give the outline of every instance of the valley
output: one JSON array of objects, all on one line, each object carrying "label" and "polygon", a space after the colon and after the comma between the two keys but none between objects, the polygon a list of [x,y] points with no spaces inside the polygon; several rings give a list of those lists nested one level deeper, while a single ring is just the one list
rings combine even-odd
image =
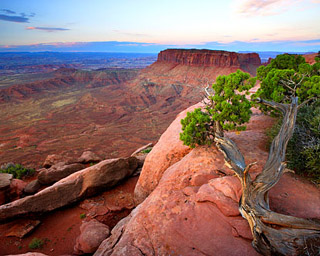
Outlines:
[{"label": "valley", "polygon": [[90,71],[63,68],[47,73],[48,78],[42,79],[44,74],[35,75],[25,83],[20,79],[18,84],[8,85],[0,89],[1,116],[0,133],[0,148],[1,164],[8,162],[21,163],[34,168],[39,168],[48,154],[60,154],[76,157],[85,150],[92,150],[106,159],[129,155],[138,147],[157,140],[169,124],[181,110],[203,99],[203,87],[213,82],[218,75],[227,74],[241,68],[245,69],[250,66],[257,66],[261,63],[257,54],[255,60],[251,61],[252,55],[213,51],[206,54],[217,61],[204,65],[200,62],[194,64],[186,63],[177,63],[165,60],[165,56],[177,55],[177,59],[183,59],[178,55],[182,52],[191,59],[198,60],[204,52],[196,53],[185,50],[166,50],[159,54],[158,61],[144,69],[110,69]]}]

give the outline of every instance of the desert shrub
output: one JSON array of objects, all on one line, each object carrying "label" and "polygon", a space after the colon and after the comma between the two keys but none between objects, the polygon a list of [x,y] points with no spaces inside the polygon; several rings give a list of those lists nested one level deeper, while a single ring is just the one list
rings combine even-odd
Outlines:
[{"label": "desert shrub", "polygon": [[85,213],[81,213],[80,215],[80,219],[82,219],[86,218],[86,214]]},{"label": "desert shrub", "polygon": [[19,179],[20,179],[26,176],[32,176],[35,172],[35,170],[33,169],[23,167],[21,164],[14,164],[10,163],[5,166],[2,166],[1,170],[0,168],[0,173],[7,173],[12,174],[14,178]]},{"label": "desert shrub", "polygon": [[[308,105],[303,106],[298,112],[294,134],[288,144],[286,155],[287,164],[288,168],[292,169],[298,174],[306,176],[320,183],[320,100],[317,100],[315,103]],[[271,143],[272,140],[277,134],[280,128],[281,120],[279,120],[272,128],[266,131]]]},{"label": "desert shrub", "polygon": [[43,247],[44,243],[45,242],[41,239],[34,237],[36,238],[33,238],[31,242],[29,244],[29,248],[32,249],[38,249]]},{"label": "desert shrub", "polygon": [[152,148],[147,148],[143,150],[140,152],[146,154],[151,152]]}]

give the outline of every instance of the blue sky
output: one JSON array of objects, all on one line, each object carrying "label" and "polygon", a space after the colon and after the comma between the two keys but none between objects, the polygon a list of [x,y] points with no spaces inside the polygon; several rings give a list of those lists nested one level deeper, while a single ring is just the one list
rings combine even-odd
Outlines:
[{"label": "blue sky", "polygon": [[111,51],[134,52],[155,52],[170,47],[220,49],[238,51],[320,51],[320,0],[205,0],[163,0],[159,1],[153,0],[33,0],[0,0],[0,51],[42,51],[46,50],[59,51]]}]

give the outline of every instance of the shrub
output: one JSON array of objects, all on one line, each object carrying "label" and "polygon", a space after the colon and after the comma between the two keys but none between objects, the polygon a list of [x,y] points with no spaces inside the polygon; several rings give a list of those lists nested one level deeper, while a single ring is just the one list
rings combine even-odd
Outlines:
[{"label": "shrub", "polygon": [[82,219],[86,218],[86,214],[85,213],[81,213],[80,215],[80,219]]},{"label": "shrub", "polygon": [[23,167],[21,164],[12,164],[10,163],[0,169],[0,173],[7,173],[12,174],[14,178],[19,179],[26,176],[32,176],[35,172],[35,170],[33,169]]},{"label": "shrub", "polygon": [[44,243],[45,242],[41,239],[34,237],[36,238],[33,238],[31,242],[29,244],[29,248],[32,249],[38,249],[43,247]]},{"label": "shrub", "polygon": [[147,148],[143,150],[140,152],[146,154],[151,152],[152,148]]}]

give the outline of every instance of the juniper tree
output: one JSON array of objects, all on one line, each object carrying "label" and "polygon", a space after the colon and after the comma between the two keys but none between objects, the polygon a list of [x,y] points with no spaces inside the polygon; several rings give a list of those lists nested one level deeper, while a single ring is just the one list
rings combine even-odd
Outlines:
[{"label": "juniper tree", "polygon": [[[302,255],[309,244],[320,240],[320,223],[316,221],[303,219],[274,212],[270,209],[268,195],[269,190],[279,181],[286,167],[285,160],[286,147],[293,133],[298,110],[303,105],[320,98],[320,64],[308,65],[302,56],[280,55],[268,65],[259,67],[257,77],[261,82],[260,88],[252,98],[264,112],[283,116],[282,124],[278,133],[271,145],[268,159],[260,174],[253,180],[249,173],[249,169],[255,163],[246,164],[243,156],[235,143],[230,139],[224,136],[223,129],[244,128],[243,123],[249,121],[251,103],[248,103],[240,92],[246,92],[253,86],[251,78],[240,72],[219,78],[213,86],[213,96],[210,96],[205,110],[198,110],[182,121],[183,131],[181,135],[181,139],[189,138],[183,143],[193,142],[192,147],[200,142],[196,140],[192,141],[195,128],[197,137],[201,136],[215,142],[218,149],[222,152],[227,163],[239,179],[242,186],[242,194],[239,204],[239,210],[242,216],[248,221],[253,237],[252,245],[256,250],[264,255]],[[204,127],[212,130],[204,135],[200,133]],[[242,115],[237,110],[236,106],[244,111]],[[192,118],[202,114],[205,118]]]}]

